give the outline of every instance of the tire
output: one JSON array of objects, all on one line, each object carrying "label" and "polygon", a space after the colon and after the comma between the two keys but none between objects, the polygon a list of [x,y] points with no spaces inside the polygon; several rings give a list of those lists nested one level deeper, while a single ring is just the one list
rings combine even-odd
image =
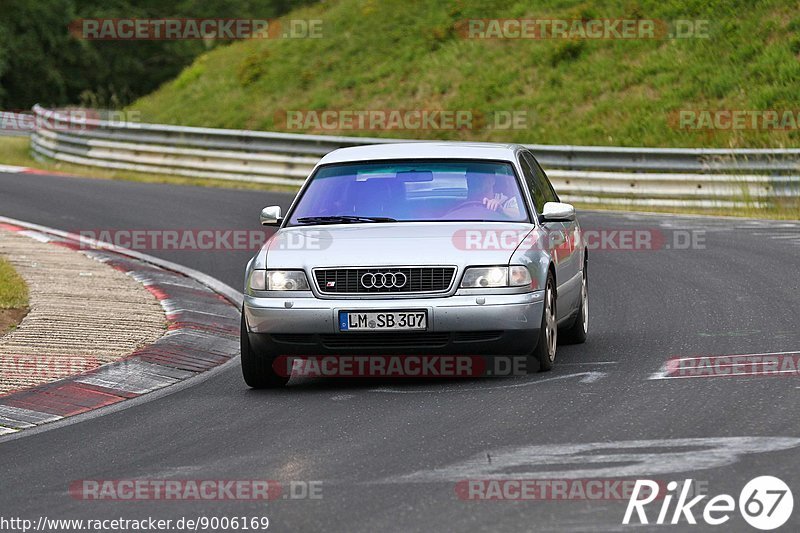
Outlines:
[{"label": "tire", "polygon": [[540,328],[539,337],[536,345],[532,353],[528,358],[527,370],[532,373],[537,364],[540,372],[548,371],[552,369],[556,354],[558,329],[556,320],[557,314],[557,305],[554,278],[550,272],[546,282],[542,321]]},{"label": "tire", "polygon": [[588,332],[589,311],[588,304],[588,276],[586,264],[584,264],[582,282],[580,303],[578,311],[573,324],[561,334],[562,340],[567,344],[581,344],[586,341]]},{"label": "tire", "polygon": [[261,354],[256,353],[251,347],[244,311],[242,311],[240,334],[241,358],[242,373],[245,383],[250,387],[255,389],[272,388],[277,388],[285,386],[289,382],[289,377],[280,376],[275,371],[273,366],[274,358]]}]

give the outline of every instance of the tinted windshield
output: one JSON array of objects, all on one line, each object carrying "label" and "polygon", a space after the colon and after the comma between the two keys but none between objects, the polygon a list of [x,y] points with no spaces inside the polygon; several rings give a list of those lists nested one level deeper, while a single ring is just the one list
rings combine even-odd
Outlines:
[{"label": "tinted windshield", "polygon": [[415,161],[407,162],[363,163],[320,167],[296,206],[289,221],[291,225],[326,223],[407,221],[527,221],[528,216],[513,168],[510,163],[496,162],[458,161],[436,162]]}]

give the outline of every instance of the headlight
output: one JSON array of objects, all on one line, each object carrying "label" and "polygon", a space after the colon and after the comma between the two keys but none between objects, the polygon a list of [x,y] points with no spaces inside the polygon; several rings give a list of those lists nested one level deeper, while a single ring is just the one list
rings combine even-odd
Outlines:
[{"label": "headlight", "polygon": [[306,276],[303,271],[295,270],[257,270],[252,271],[250,278],[250,288],[254,290],[283,291],[295,291],[310,290]]},{"label": "headlight", "polygon": [[274,271],[267,271],[266,290],[282,291],[305,290],[310,290],[306,276],[303,271],[288,271],[276,270]]},{"label": "headlight", "polygon": [[466,288],[479,288],[500,287],[507,286],[508,282],[508,267],[473,267],[467,269],[462,280],[461,287]]},{"label": "headlight", "polygon": [[467,269],[462,280],[461,288],[486,288],[515,286],[513,287],[530,285],[532,280],[527,267],[516,265],[509,267],[502,266],[488,267],[472,267]]}]

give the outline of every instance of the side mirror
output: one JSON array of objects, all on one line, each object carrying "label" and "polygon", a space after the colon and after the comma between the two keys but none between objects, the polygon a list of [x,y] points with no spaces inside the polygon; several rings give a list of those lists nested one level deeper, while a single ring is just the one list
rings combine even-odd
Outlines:
[{"label": "side mirror", "polygon": [[548,202],[543,206],[542,217],[545,222],[558,222],[573,221],[576,219],[576,215],[574,206],[570,204],[558,202]]},{"label": "side mirror", "polygon": [[274,225],[278,225],[282,222],[281,210],[280,206],[269,206],[262,209],[260,216],[260,221],[261,225],[269,226]]}]

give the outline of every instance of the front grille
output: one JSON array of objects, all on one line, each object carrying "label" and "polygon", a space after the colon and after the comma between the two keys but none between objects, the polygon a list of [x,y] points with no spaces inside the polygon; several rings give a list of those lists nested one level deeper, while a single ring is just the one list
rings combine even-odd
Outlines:
[{"label": "front grille", "polygon": [[[338,268],[314,269],[314,275],[318,289],[325,294],[372,294],[445,292],[449,289],[456,271],[456,267],[378,267],[376,268]],[[377,282],[375,286],[364,286],[362,279],[365,274],[378,274],[377,279],[373,280],[371,275],[366,281],[369,285],[370,280]],[[381,274],[393,274],[396,276],[386,276],[386,280]],[[404,280],[403,285],[399,283]]]}]

